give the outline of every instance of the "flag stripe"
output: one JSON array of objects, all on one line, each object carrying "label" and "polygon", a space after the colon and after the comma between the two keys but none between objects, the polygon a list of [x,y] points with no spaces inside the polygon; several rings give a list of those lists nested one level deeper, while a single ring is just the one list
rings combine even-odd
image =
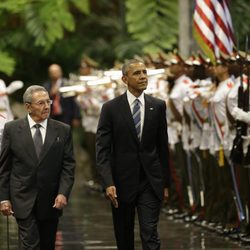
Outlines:
[{"label": "flag stripe", "polygon": [[193,18],[194,32],[199,35],[199,43],[202,41],[204,45],[214,51],[213,52],[215,57],[219,57],[221,53],[228,55],[232,53],[233,48],[234,44],[234,40],[232,22],[229,10],[228,8],[228,4],[227,0],[196,0],[196,4]]},{"label": "flag stripe", "polygon": [[[200,31],[200,33],[204,33],[203,34],[206,38],[206,39],[210,41],[214,48],[214,43],[215,41],[213,25],[207,17],[199,6],[197,8],[197,12],[194,14],[195,18],[195,23],[198,27]],[[208,11],[210,10],[208,9],[207,9]]]},{"label": "flag stripe", "polygon": [[221,5],[217,0],[215,4],[213,7],[214,8],[213,11],[215,14],[215,21],[216,19],[215,26],[215,31],[216,35],[218,38],[218,46],[224,53],[229,54],[231,53],[229,38],[230,40],[230,36],[229,31],[227,26],[227,22],[224,10]]},{"label": "flag stripe", "polygon": [[[195,24],[194,24],[196,28],[197,31],[204,41],[207,45],[208,47],[212,49],[213,52],[214,50],[214,42],[211,42],[211,41],[208,36],[204,35],[204,30],[206,30],[206,29],[205,25],[203,30],[201,26],[201,29],[200,27],[197,23],[196,21]],[[207,33],[209,32],[208,30]]]},{"label": "flag stripe", "polygon": [[231,17],[230,15],[228,1],[226,0],[224,2],[224,7],[227,23],[228,28],[230,35],[230,40],[233,47],[235,43],[235,39],[233,33],[233,27]]}]

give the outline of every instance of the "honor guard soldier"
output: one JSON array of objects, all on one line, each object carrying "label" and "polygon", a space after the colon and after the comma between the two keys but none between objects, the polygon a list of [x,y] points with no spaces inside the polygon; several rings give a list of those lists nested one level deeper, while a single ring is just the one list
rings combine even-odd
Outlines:
[{"label": "honor guard soldier", "polygon": [[[250,234],[249,217],[249,198],[250,196],[249,169],[245,160],[248,156],[249,144],[249,124],[248,120],[243,118],[247,117],[248,112],[242,110],[249,110],[249,67],[249,59],[247,55],[243,52],[239,52],[235,53],[231,56],[231,63],[233,71],[232,71],[236,79],[235,84],[230,93],[229,91],[227,105],[228,103],[228,109],[234,121],[234,125],[233,141],[232,150],[230,155],[235,167],[235,171],[237,178],[237,184],[239,188],[239,193],[242,209],[239,217],[239,223],[238,236],[242,242],[246,243],[250,243],[250,239],[249,234]],[[239,148],[239,144],[240,140],[242,144]],[[235,156],[240,155],[241,155],[241,158]]]},{"label": "honor guard soldier", "polygon": [[228,159],[230,151],[229,139],[230,135],[229,129],[230,125],[230,122],[227,116],[227,111],[226,106],[227,96],[230,91],[234,85],[234,81],[230,75],[226,58],[221,55],[220,57],[216,59],[216,62],[214,70],[215,76],[218,82],[216,90],[213,96],[210,100],[210,111],[213,128],[212,139],[211,137],[212,143],[210,148],[210,152],[218,159],[217,164],[219,165],[211,167],[216,167],[217,176],[214,177],[217,178],[217,201],[214,206],[214,216],[213,220],[218,223],[217,228],[218,233],[225,233],[224,229],[229,227],[236,222],[237,218],[236,210],[235,205],[232,194],[233,190],[232,175],[231,177],[230,167]]},{"label": "honor guard soldier", "polygon": [[[172,156],[173,160],[173,166],[171,174],[174,175],[172,178],[175,184],[175,191],[169,190],[177,195],[177,196],[172,195],[173,203],[176,208],[178,203],[178,209],[180,210],[180,214],[175,215],[176,218],[183,218],[188,215],[188,210],[190,210],[190,204],[192,201],[188,196],[188,177],[186,163],[186,157],[185,152],[183,149],[181,136],[182,134],[182,122],[183,112],[184,98],[187,94],[189,89],[192,82],[190,78],[185,75],[184,64],[183,60],[178,53],[173,53],[173,54],[169,61],[170,65],[169,70],[172,76],[173,85],[171,88],[169,96],[167,117],[168,121],[168,131],[170,148],[170,152]],[[174,197],[176,198],[174,201]]]},{"label": "honor guard soldier", "polygon": [[17,90],[23,87],[23,82],[19,81],[12,81],[7,88],[5,83],[1,78],[0,80],[0,147],[1,149],[1,144],[2,134],[5,123],[14,119],[14,118],[10,105],[8,96]]}]

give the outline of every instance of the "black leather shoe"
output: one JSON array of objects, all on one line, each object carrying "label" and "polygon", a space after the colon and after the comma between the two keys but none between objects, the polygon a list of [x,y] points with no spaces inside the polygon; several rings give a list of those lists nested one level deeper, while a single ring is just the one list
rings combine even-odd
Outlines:
[{"label": "black leather shoe", "polygon": [[206,223],[205,220],[204,220],[197,218],[194,222],[194,224],[198,226],[203,227],[203,224]]},{"label": "black leather shoe", "polygon": [[196,215],[188,215],[184,217],[184,221],[188,223],[193,222],[195,222],[196,221],[198,216]]},{"label": "black leather shoe", "polygon": [[208,224],[207,222],[206,228],[211,231],[216,231],[216,226],[217,224],[213,222],[209,222]]},{"label": "black leather shoe", "polygon": [[240,241],[244,244],[250,244],[250,234],[242,234],[244,235],[240,234],[239,237]]},{"label": "black leather shoe", "polygon": [[188,213],[186,212],[180,212],[182,213],[178,213],[174,214],[174,219],[181,219],[186,218],[184,217],[188,215]]},{"label": "black leather shoe", "polygon": [[208,222],[206,220],[202,220],[202,222],[201,220],[199,224],[198,222],[200,221],[195,222],[195,223],[205,229],[207,229]]},{"label": "black leather shoe", "polygon": [[169,215],[173,215],[179,212],[179,210],[178,209],[164,208],[163,207],[162,211],[164,214]]},{"label": "black leather shoe", "polygon": [[233,240],[239,240],[240,231],[239,228],[231,228],[231,230],[229,232],[228,237]]},{"label": "black leather shoe", "polygon": [[225,229],[221,223],[218,223],[215,228],[215,230],[219,235],[223,235],[224,233],[224,229]]}]

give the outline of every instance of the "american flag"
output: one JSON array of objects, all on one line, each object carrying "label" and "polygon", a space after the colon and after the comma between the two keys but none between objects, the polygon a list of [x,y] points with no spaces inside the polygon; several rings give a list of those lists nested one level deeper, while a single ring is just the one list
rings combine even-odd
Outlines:
[{"label": "american flag", "polygon": [[232,22],[231,17],[228,6],[228,0],[196,0],[195,8],[194,12],[193,21],[193,26],[194,36],[206,55],[213,60],[218,57],[222,54],[229,55],[232,53],[234,45],[234,39]]}]

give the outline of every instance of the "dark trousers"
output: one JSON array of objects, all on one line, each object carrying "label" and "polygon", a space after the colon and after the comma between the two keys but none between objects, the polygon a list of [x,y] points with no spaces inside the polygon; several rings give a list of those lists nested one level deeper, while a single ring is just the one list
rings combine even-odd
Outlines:
[{"label": "dark trousers", "polygon": [[55,244],[56,234],[58,223],[58,219],[44,220],[37,220],[32,212],[26,219],[20,219],[16,218],[16,219],[18,226],[21,243],[21,250],[54,250],[55,248]]},{"label": "dark trousers", "polygon": [[160,241],[158,236],[157,227],[160,211],[161,206],[161,202],[154,192],[150,185],[147,181],[143,181],[140,186],[136,199],[132,202],[129,203],[119,202],[119,207],[117,208],[112,207],[112,211],[114,227],[118,250],[134,250],[134,229],[135,213],[135,209],[137,209],[138,218],[140,230],[140,234],[142,245],[143,250],[160,250]]}]

